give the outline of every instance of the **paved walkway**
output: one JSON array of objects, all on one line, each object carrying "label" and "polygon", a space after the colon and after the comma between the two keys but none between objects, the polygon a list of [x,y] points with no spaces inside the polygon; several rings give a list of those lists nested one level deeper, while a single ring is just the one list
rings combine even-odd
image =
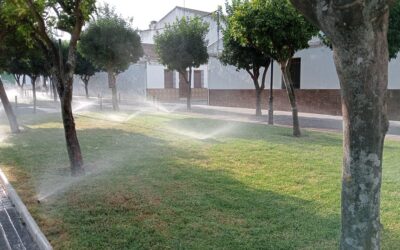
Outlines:
[{"label": "paved walkway", "polygon": [[[192,105],[192,113],[199,116],[213,119],[255,123],[268,124],[268,110],[263,110],[263,116],[259,117],[255,117],[255,109],[239,108],[202,105],[201,104],[197,105]],[[304,113],[299,113],[300,125],[302,129],[318,130],[323,131],[333,131],[340,132],[343,128],[343,121],[341,116],[324,115],[320,114]],[[292,127],[292,113],[283,111],[274,111],[274,124],[276,125]],[[167,103],[165,104],[160,104],[160,111],[165,110],[173,112],[186,113],[186,104],[174,103]],[[388,133],[388,137],[400,139],[400,121],[390,121],[390,125]],[[130,105],[121,105],[122,110],[139,110],[138,105],[128,104]]]},{"label": "paved walkway", "polygon": [[7,196],[3,186],[0,183],[0,250],[35,250],[39,249],[28,232],[26,228],[23,224],[15,208]]},{"label": "paved walkway", "polygon": [[[267,110],[263,110],[263,117],[255,117],[255,109],[212,106],[205,105],[204,102],[200,103],[193,102],[192,109],[192,114],[213,119],[226,120],[266,124],[268,123]],[[341,116],[336,116],[306,113],[299,113],[300,125],[302,129],[329,131],[342,131],[343,120]],[[123,100],[120,106],[121,111],[132,112],[145,109],[149,111],[160,110],[158,111],[186,113],[186,103],[162,103],[158,104],[150,101],[146,102],[142,102],[131,100]],[[85,97],[74,96],[73,106],[75,106],[74,112],[77,113],[88,110],[100,110],[99,101],[97,98],[86,99]],[[291,112],[279,111],[274,111],[274,121],[275,125],[292,127],[292,116]],[[41,101],[37,109],[38,112],[44,112],[48,113],[53,112],[60,112],[60,104],[52,101]],[[388,133],[388,137],[400,139],[400,121],[390,121],[390,127]],[[104,98],[102,102],[102,106],[103,110],[112,111],[111,100]],[[21,105],[17,110],[18,113],[23,112],[32,112],[32,105]]]}]

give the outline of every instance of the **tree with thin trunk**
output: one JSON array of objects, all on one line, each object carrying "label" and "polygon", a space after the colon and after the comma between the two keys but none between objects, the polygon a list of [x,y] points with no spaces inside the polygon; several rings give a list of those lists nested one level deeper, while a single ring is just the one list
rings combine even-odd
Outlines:
[{"label": "tree with thin trunk", "polygon": [[331,41],[334,53],[334,59],[341,87],[344,128],[344,156],[343,160],[341,205],[342,219],[340,249],[380,249],[381,232],[380,211],[380,199],[382,176],[383,145],[388,126],[387,109],[388,60],[389,56],[387,32],[388,32],[389,0],[374,1],[362,0],[343,1],[335,0],[328,1],[310,0],[291,0],[295,7],[299,10],[323,32]]},{"label": "tree with thin trunk", "polygon": [[21,61],[20,65],[22,66],[21,70],[23,70],[25,74],[29,76],[31,80],[32,89],[33,103],[33,112],[36,113],[37,106],[36,85],[38,79],[40,75],[44,75],[48,74],[49,70],[48,64],[43,53],[40,48],[34,47],[29,47],[27,46],[24,51],[21,58],[16,59]]},{"label": "tree with thin trunk", "polygon": [[88,84],[89,84],[90,79],[94,74],[100,70],[92,63],[92,62],[87,59],[78,51],[77,56],[77,63],[76,67],[75,74],[80,76],[81,79],[84,84],[86,98],[89,98]]},{"label": "tree with thin trunk", "polygon": [[[242,44],[252,44],[260,49],[267,55],[280,64],[283,77],[283,81],[287,92],[292,111],[293,121],[293,136],[301,136],[295,92],[291,78],[290,67],[291,59],[298,50],[308,48],[308,42],[313,36],[317,34],[318,30],[312,25],[300,14],[295,10],[288,0],[253,0],[251,1],[245,1],[239,6],[237,11],[241,13],[249,13],[245,15],[235,15],[231,22],[232,24],[233,33]],[[241,36],[242,30],[250,29],[252,37]]]},{"label": "tree with thin trunk", "polygon": [[[16,27],[11,25],[6,24],[4,17],[4,13],[2,10],[4,5],[4,1],[0,0],[0,73],[7,69],[9,65],[8,60],[10,59],[7,57],[8,53],[8,48],[9,43],[13,38],[15,34],[13,33],[16,31]],[[3,82],[0,75],[0,99],[4,108],[7,118],[9,122],[11,133],[19,133],[20,131],[16,116],[9,101],[6,91],[4,87]]]},{"label": "tree with thin trunk", "polygon": [[[71,106],[73,90],[73,79],[76,62],[76,55],[77,43],[80,37],[82,28],[84,24],[89,18],[95,7],[95,0],[45,0],[41,1],[25,0],[4,0],[5,6],[4,11],[7,23],[15,23],[20,26],[20,30],[27,38],[32,39],[35,44],[41,49],[51,63],[52,67],[51,71],[61,103],[62,117],[68,154],[71,167],[71,172],[73,176],[84,174],[83,159],[80,146],[76,132],[75,124]],[[52,35],[54,30],[61,30],[69,33],[70,35],[67,57],[64,59],[62,53],[60,44],[54,43]]]},{"label": "tree with thin trunk", "polygon": [[131,64],[137,62],[143,54],[140,37],[137,31],[131,27],[131,20],[127,20],[117,15],[113,9],[107,5],[99,12],[101,13],[97,19],[89,24],[88,28],[83,33],[79,45],[79,49],[83,56],[94,64],[98,68],[107,72],[109,86],[112,91],[112,102],[114,111],[119,111],[116,80],[117,75],[128,69]]},{"label": "tree with thin trunk", "polygon": [[11,132],[14,133],[19,133],[20,131],[19,126],[17,121],[16,116],[13,110],[8,98],[2,81],[0,76],[0,99],[2,103],[7,117],[9,122]]},{"label": "tree with thin trunk", "polygon": [[181,20],[177,20],[172,24],[166,26],[164,32],[155,36],[156,51],[160,59],[160,62],[170,70],[176,70],[185,81],[188,87],[187,100],[187,110],[191,111],[191,98],[192,72],[193,68],[197,68],[208,62],[209,56],[207,52],[207,46],[206,35],[208,31],[208,24],[202,22],[200,18],[196,17],[191,19],[184,16]]},{"label": "tree with thin trunk", "polygon": [[[223,51],[219,59],[225,65],[234,65],[238,71],[243,69],[249,74],[252,79],[256,92],[256,116],[262,116],[262,110],[261,101],[262,93],[265,88],[266,75],[271,62],[271,58],[262,51],[259,47],[248,41],[254,41],[255,37],[253,35],[253,27],[246,27],[246,29],[241,29],[240,34],[237,32],[233,33],[231,20],[235,20],[235,15],[249,15],[248,18],[264,18],[263,14],[257,17],[248,14],[255,14],[239,8],[244,3],[240,1],[232,1],[232,4],[226,3],[226,9],[227,15],[223,18],[225,25],[223,29]],[[238,39],[238,36],[246,39]],[[262,74],[260,85],[260,79],[259,79]],[[262,67],[264,69],[261,74]],[[242,41],[247,41],[246,44]],[[268,44],[264,45],[268,47]]]}]

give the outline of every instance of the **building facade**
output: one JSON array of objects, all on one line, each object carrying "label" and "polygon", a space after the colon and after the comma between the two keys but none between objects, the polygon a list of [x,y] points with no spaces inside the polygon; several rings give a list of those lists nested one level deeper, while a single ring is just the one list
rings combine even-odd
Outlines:
[{"label": "building facade", "polygon": [[[237,71],[233,66],[223,66],[217,58],[223,49],[222,34],[212,13],[179,7],[176,7],[160,20],[151,22],[148,29],[140,32],[145,55],[138,64],[132,65],[128,71],[117,77],[118,88],[123,88],[124,94],[135,93],[140,93],[150,98],[155,98],[161,101],[178,101],[187,98],[187,86],[177,72],[171,72],[164,66],[160,64],[155,51],[154,36],[162,32],[166,26],[185,16],[191,18],[197,16],[209,24],[209,31],[206,37],[208,43],[209,63],[193,70],[192,79],[192,95],[194,100],[206,101],[211,105],[254,108],[256,100],[254,86],[252,80],[246,71]],[[318,38],[314,38],[309,43],[310,47],[297,52],[292,61],[291,71],[300,112],[310,112],[337,115],[341,114],[340,86],[333,60],[333,53],[328,47],[324,46]],[[392,119],[400,119],[399,111],[400,107],[400,59],[392,59],[389,66],[389,102],[388,109]],[[283,86],[282,75],[278,64],[274,62],[273,73],[274,105],[275,110],[289,111],[290,107],[286,92]],[[263,92],[263,108],[268,109],[269,88]],[[97,76],[92,79],[93,85],[98,85],[102,80],[106,81],[106,77]],[[267,73],[267,82],[265,86],[269,86],[271,77],[271,66]]]}]

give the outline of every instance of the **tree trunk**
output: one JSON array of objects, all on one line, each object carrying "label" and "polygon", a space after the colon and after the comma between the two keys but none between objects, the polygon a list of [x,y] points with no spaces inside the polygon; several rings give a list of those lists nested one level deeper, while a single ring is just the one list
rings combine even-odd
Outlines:
[{"label": "tree trunk", "polygon": [[378,19],[375,23],[379,24],[375,30],[369,30],[353,37],[355,43],[349,47],[344,44],[334,45],[334,58],[342,89],[342,104],[344,127],[344,154],[342,184],[342,222],[341,249],[380,249],[380,193],[382,173],[382,160],[384,140],[388,127],[388,121],[386,113],[388,72],[388,56],[386,35],[382,20]]},{"label": "tree trunk", "polygon": [[88,100],[89,98],[88,85],[89,81],[88,80],[84,80],[84,84],[86,97]]},{"label": "tree trunk", "polygon": [[23,86],[20,81],[21,81],[21,75],[15,74],[14,73],[14,77],[16,81],[17,85],[19,88],[20,92],[20,96],[23,96]]},{"label": "tree trunk", "polygon": [[262,93],[262,89],[258,88],[256,90],[256,116],[260,117],[261,116],[262,116],[261,98]]},{"label": "tree trunk", "polygon": [[290,66],[289,59],[288,61],[280,62],[281,68],[282,73],[286,89],[290,103],[292,109],[293,129],[293,136],[297,137],[301,136],[301,134],[299,122],[297,105],[293,86],[290,75]]},{"label": "tree trunk", "polygon": [[111,70],[108,70],[108,75],[109,87],[111,88],[112,92],[112,100],[113,110],[115,111],[119,111],[119,107],[118,100],[116,84],[116,77],[115,73]]},{"label": "tree trunk", "polygon": [[2,103],[9,122],[11,132],[14,133],[18,133],[20,132],[17,120],[7,96],[7,95],[2,81],[0,77],[0,98]]},{"label": "tree trunk", "polygon": [[188,88],[187,101],[187,111],[191,111],[191,97],[192,93],[191,95],[192,90],[191,85],[192,73],[192,69],[193,68],[189,67],[189,79],[187,79]]},{"label": "tree trunk", "polygon": [[272,59],[271,64],[271,71],[270,88],[270,92],[268,110],[268,123],[269,125],[273,125],[274,123],[274,117],[273,100],[273,69],[274,63]]},{"label": "tree trunk", "polygon": [[[61,110],[65,136],[67,149],[70,162],[71,172],[72,176],[78,176],[84,174],[83,159],[81,151],[79,142],[77,136],[73,114],[72,109],[72,80],[73,82],[72,76],[65,80],[65,83],[57,83],[59,96],[61,103]],[[59,81],[63,81],[60,77],[55,78]]]},{"label": "tree trunk", "polygon": [[53,98],[54,102],[57,102],[57,92],[56,83],[54,82],[54,78],[52,78],[51,81],[51,85],[53,94]]},{"label": "tree trunk", "polygon": [[47,77],[43,76],[42,83],[43,89],[44,87],[46,94],[48,92],[48,88],[47,84],[46,80],[47,82]]},{"label": "tree trunk", "polygon": [[344,150],[342,178],[342,219],[340,249],[380,249],[381,230],[380,215],[380,195],[382,176],[382,160],[384,140],[389,125],[386,112],[387,98],[388,70],[388,44],[387,38],[389,7],[390,1],[333,1],[322,4],[317,4],[316,0],[311,1],[291,0],[295,6],[320,28],[332,42],[334,53],[334,59],[341,86],[343,119],[344,123]]},{"label": "tree trunk", "polygon": [[31,76],[32,91],[33,97],[33,112],[36,113],[37,104],[36,91],[36,83],[37,77],[35,76]]}]

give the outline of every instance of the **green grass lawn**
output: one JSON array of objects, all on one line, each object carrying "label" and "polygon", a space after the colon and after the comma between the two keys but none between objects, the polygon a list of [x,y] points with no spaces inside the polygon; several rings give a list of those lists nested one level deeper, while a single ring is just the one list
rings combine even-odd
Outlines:
[{"label": "green grass lawn", "polygon": [[[10,137],[0,144],[0,160],[13,184],[44,232],[56,249],[337,249],[340,230],[340,184],[342,153],[341,134],[329,133],[305,132],[302,138],[292,138],[291,129],[252,124],[201,119],[193,116],[148,114],[126,121],[127,114],[89,113],[76,119],[81,145],[88,171],[88,176],[72,182],[65,176],[68,172],[68,162],[62,126],[58,115],[42,115],[19,117],[27,127],[22,134]],[[397,249],[400,245],[400,175],[399,162],[400,142],[386,141],[382,201],[383,249]],[[36,198],[38,194],[45,195],[58,190],[62,191],[38,204]]]}]

